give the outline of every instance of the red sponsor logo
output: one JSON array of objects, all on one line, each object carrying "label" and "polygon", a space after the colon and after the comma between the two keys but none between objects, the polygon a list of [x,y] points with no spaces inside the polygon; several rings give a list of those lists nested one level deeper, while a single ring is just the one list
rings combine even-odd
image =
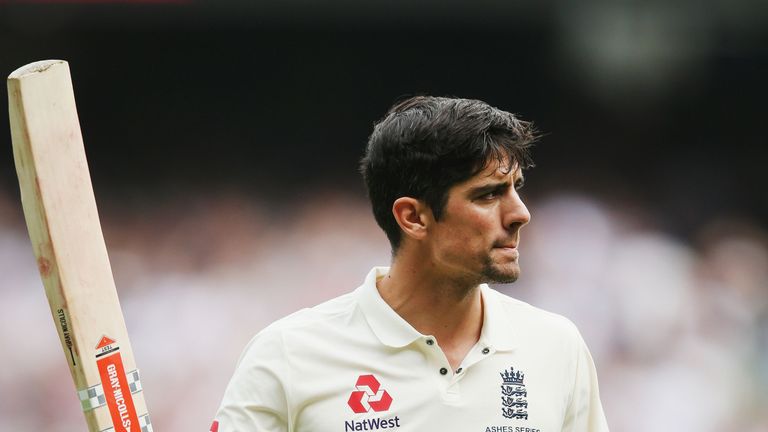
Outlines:
[{"label": "red sponsor logo", "polygon": [[354,413],[365,413],[370,411],[379,412],[388,411],[393,400],[386,390],[381,389],[380,383],[372,374],[359,376],[355,385],[356,390],[351,393],[348,404]]}]

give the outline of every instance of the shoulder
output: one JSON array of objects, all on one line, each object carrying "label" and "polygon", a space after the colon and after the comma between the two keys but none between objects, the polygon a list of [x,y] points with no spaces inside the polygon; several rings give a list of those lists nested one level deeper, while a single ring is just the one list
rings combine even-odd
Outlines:
[{"label": "shoulder", "polygon": [[302,309],[280,319],[267,326],[262,332],[283,332],[303,328],[326,324],[341,320],[353,314],[357,306],[357,299],[354,291],[322,303],[310,308]]},{"label": "shoulder", "polygon": [[542,309],[525,302],[502,293],[488,286],[483,292],[488,294],[489,298],[495,305],[499,313],[503,315],[509,326],[510,331],[516,332],[522,338],[540,340],[544,339],[558,342],[579,343],[582,339],[575,324],[565,316]]},{"label": "shoulder", "polygon": [[326,336],[335,332],[342,331],[350,322],[357,313],[358,306],[357,297],[353,291],[310,308],[302,309],[275,321],[257,333],[246,346],[241,360],[251,355],[262,356],[265,348],[269,348],[272,356],[276,353],[282,351],[285,344],[286,339],[303,339]]}]

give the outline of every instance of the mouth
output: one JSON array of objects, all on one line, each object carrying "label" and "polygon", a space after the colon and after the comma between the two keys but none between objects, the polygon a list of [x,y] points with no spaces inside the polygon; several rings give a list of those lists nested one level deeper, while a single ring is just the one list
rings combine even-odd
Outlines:
[{"label": "mouth", "polygon": [[517,243],[507,243],[509,244],[504,244],[496,245],[495,248],[504,249],[517,249]]},{"label": "mouth", "polygon": [[517,261],[520,255],[517,247],[519,242],[516,240],[512,240],[507,242],[501,242],[494,245],[494,249],[497,250],[500,255],[504,260],[508,260]]},{"label": "mouth", "polygon": [[501,245],[494,248],[503,254],[511,258],[516,259],[519,257],[519,252],[516,246],[517,245]]}]

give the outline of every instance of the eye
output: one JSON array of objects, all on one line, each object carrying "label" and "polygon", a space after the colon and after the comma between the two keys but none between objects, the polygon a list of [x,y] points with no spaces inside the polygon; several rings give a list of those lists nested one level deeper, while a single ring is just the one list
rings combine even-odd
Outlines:
[{"label": "eye", "polygon": [[500,185],[478,196],[479,200],[487,201],[491,201],[497,199],[505,194],[509,190],[510,186],[507,184],[503,185]]},{"label": "eye", "polygon": [[489,200],[497,198],[500,194],[498,190],[494,190],[489,192],[488,192],[479,196],[480,199],[485,200]]}]

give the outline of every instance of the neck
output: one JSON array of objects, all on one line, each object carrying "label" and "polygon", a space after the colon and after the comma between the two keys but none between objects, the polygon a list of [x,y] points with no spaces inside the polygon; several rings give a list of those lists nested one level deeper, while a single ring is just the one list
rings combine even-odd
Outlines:
[{"label": "neck", "polygon": [[388,274],[376,283],[381,297],[405,320],[421,333],[435,336],[438,342],[454,368],[460,363],[464,356],[479,339],[482,328],[483,314],[482,297],[477,283],[459,280],[440,274],[433,267],[399,255],[393,262]]}]

